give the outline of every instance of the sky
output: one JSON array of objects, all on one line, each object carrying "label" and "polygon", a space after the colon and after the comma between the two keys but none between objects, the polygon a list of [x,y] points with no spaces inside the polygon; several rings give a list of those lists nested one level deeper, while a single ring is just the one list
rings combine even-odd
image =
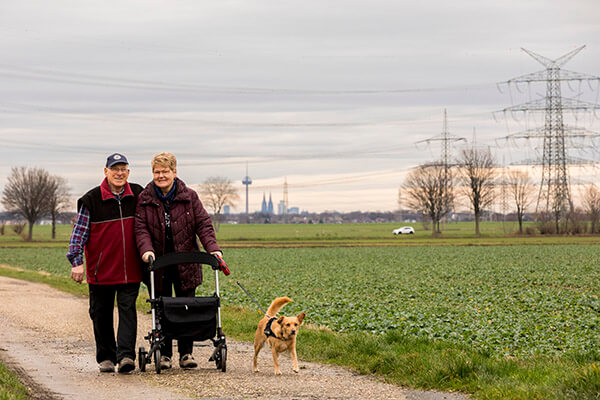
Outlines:
[{"label": "sky", "polygon": [[[554,59],[585,45],[563,68],[594,76],[600,75],[600,4],[597,0],[441,1],[368,0],[190,1],[123,0],[115,1],[0,1],[0,140],[0,191],[12,166],[40,167],[67,179],[75,199],[101,182],[106,157],[115,151],[125,154],[130,162],[130,181],[144,185],[151,180],[150,159],[161,151],[174,153],[178,160],[178,176],[188,184],[199,184],[212,175],[229,178],[240,191],[240,200],[233,212],[245,211],[245,190],[241,182],[247,171],[253,182],[249,189],[249,211],[258,211],[264,194],[276,204],[283,198],[283,183],[287,180],[289,206],[308,211],[392,211],[398,209],[398,191],[408,171],[416,165],[437,160],[441,154],[440,139],[447,111],[447,130],[453,138],[453,156],[472,144],[490,147],[498,162],[508,165],[539,157],[541,144],[533,140],[506,140],[507,136],[543,124],[543,115],[506,113],[501,110],[545,96],[545,85],[518,86],[498,84],[545,68],[520,48]],[[598,104],[599,81],[563,86],[563,95]],[[599,132],[600,122],[592,113],[565,114],[565,122]],[[596,138],[574,147],[574,157],[597,162]],[[571,177],[573,183],[591,183],[597,174],[593,164]]]}]

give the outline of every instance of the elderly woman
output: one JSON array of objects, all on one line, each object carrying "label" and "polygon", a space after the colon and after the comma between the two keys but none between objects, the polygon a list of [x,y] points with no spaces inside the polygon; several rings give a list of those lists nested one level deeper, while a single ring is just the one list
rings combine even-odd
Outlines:
[{"label": "elderly woman", "polygon": [[[205,251],[222,257],[222,253],[216,241],[215,234],[210,216],[204,208],[195,191],[187,187],[177,176],[176,159],[174,155],[169,153],[159,153],[152,158],[153,179],[139,195],[135,217],[135,231],[138,250],[144,261],[148,262],[150,257],[160,256],[172,252],[198,251],[197,235]],[[172,289],[174,289],[176,297],[194,297],[196,287],[202,283],[202,265],[192,264],[170,266],[155,273],[155,286],[158,296],[172,296]],[[181,368],[195,368],[197,364],[192,355],[193,342],[189,340],[178,340],[179,364]],[[171,369],[172,347],[172,340],[166,340],[161,349],[160,369]]]}]

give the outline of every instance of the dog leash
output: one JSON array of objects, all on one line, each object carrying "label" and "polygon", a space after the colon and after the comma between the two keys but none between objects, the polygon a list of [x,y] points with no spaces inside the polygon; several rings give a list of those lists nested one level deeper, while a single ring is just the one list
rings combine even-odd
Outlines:
[{"label": "dog leash", "polygon": [[257,306],[263,313],[263,314],[269,318],[273,318],[272,317],[268,315],[255,299],[251,296],[249,292],[236,280],[236,283],[246,294]]}]

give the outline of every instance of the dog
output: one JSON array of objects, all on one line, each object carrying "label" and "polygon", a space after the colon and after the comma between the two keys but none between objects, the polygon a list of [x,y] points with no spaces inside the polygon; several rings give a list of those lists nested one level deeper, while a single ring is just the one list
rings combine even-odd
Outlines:
[{"label": "dog", "polygon": [[268,343],[271,347],[274,365],[275,375],[281,375],[279,367],[278,358],[279,354],[287,350],[290,352],[293,363],[293,371],[297,373],[299,372],[296,350],[296,339],[298,330],[306,315],[302,312],[294,317],[281,316],[277,318],[275,316],[283,306],[292,301],[289,297],[279,297],[274,300],[269,307],[266,315],[259,323],[256,331],[254,343],[253,372],[258,372],[257,357],[264,344]]}]

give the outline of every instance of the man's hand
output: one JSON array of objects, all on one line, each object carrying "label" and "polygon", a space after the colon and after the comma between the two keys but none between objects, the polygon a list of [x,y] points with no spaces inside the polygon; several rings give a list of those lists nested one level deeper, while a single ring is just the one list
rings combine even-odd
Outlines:
[{"label": "man's hand", "polygon": [[219,263],[219,267],[222,272],[227,276],[231,273],[230,272],[227,265],[223,259],[222,257],[222,253],[220,251],[216,251],[211,253],[212,254],[218,259]]},{"label": "man's hand", "polygon": [[76,266],[72,268],[71,273],[71,278],[75,281],[79,283],[82,283],[84,276],[84,265],[82,264],[83,265]]},{"label": "man's hand", "polygon": [[149,263],[149,259],[151,256],[153,260],[157,260],[156,259],[155,255],[153,251],[146,251],[142,256],[142,260],[147,263]]}]

